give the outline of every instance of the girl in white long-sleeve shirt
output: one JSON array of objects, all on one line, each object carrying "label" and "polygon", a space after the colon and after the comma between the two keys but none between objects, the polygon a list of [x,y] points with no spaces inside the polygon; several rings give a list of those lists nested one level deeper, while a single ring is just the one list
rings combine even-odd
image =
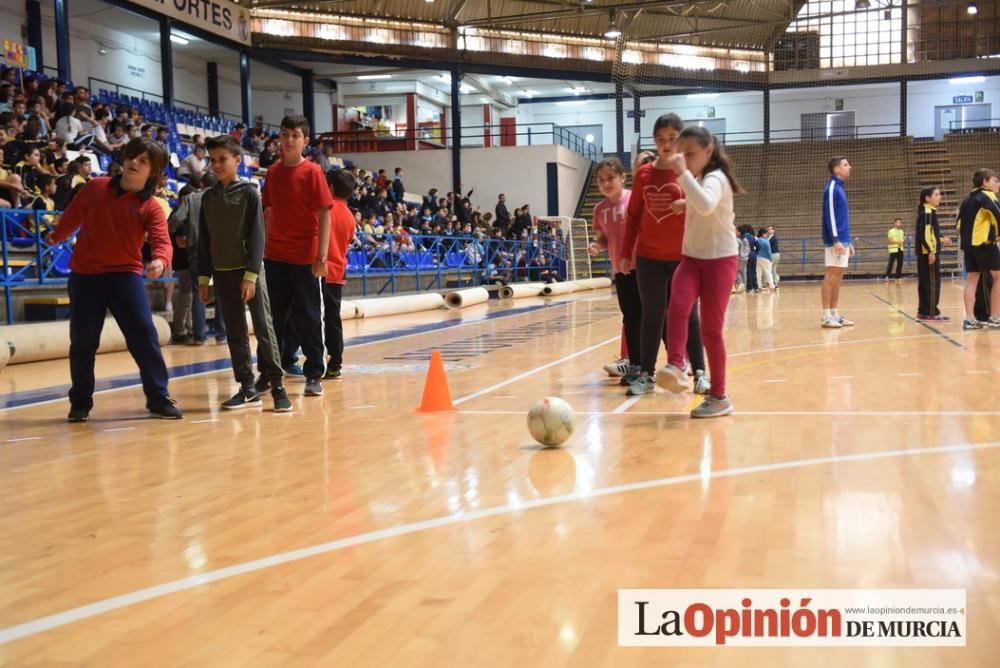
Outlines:
[{"label": "girl in white long-sleeve shirt", "polygon": [[726,392],[726,356],[723,327],[732,287],[738,268],[738,246],[734,231],[733,194],[744,192],[732,176],[732,166],[723,148],[707,129],[691,126],[680,134],[677,153],[669,161],[670,167],[680,175],[678,182],[686,194],[686,217],[682,250],[683,259],[674,276],[668,316],[668,336],[669,364],[657,373],[657,384],[669,390],[680,393],[690,387],[683,369],[687,335],[687,319],[696,301],[700,299],[702,338],[707,353],[712,379],[712,390],[703,403],[692,411],[692,417],[705,418],[726,415],[734,410]]}]

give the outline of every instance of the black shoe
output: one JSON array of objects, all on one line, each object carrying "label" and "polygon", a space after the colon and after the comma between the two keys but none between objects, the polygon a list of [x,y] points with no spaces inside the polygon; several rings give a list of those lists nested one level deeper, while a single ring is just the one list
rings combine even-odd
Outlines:
[{"label": "black shoe", "polygon": [[267,391],[271,387],[270,382],[266,377],[262,375],[257,380],[254,386],[257,392],[261,393]]},{"label": "black shoe", "polygon": [[223,345],[227,344],[227,337],[225,336],[217,336],[215,340],[218,345]]},{"label": "black shoe", "polygon": [[323,388],[319,376],[314,378],[307,378],[304,393],[307,396],[322,396],[323,392]]},{"label": "black shoe", "polygon": [[231,410],[257,406],[261,405],[261,399],[259,394],[254,388],[243,388],[228,400],[222,403],[222,408]]},{"label": "black shoe", "polygon": [[202,346],[206,345],[207,339],[203,338],[201,339],[193,338],[185,343],[189,346]]},{"label": "black shoe", "polygon": [[191,345],[192,338],[188,336],[172,336],[169,342],[169,345]]},{"label": "black shoe", "polygon": [[274,404],[274,412],[292,412],[292,405],[289,399],[286,391],[283,386],[277,386],[271,391]]},{"label": "black shoe", "polygon": [[340,367],[328,366],[324,375],[322,379],[333,380],[340,380],[342,377],[342,373]]},{"label": "black shoe", "polygon": [[87,422],[89,418],[89,408],[75,407],[71,407],[67,418],[70,423],[78,423]]},{"label": "black shoe", "polygon": [[169,419],[173,420],[182,418],[184,413],[176,406],[176,402],[172,399],[166,398],[151,404],[147,404],[147,408],[153,416],[163,419]]}]

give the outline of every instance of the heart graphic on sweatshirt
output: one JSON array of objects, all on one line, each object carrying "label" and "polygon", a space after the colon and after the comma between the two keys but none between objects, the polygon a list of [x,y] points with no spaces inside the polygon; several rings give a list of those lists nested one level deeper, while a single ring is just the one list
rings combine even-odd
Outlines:
[{"label": "heart graphic on sweatshirt", "polygon": [[668,218],[679,215],[672,207],[673,202],[683,198],[683,190],[675,183],[668,183],[660,186],[647,185],[644,189],[645,208],[651,217],[660,225]]}]

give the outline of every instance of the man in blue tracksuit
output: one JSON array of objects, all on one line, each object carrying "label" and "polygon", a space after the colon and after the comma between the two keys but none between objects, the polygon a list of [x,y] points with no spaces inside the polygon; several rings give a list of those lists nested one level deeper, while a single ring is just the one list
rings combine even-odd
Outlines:
[{"label": "man in blue tracksuit", "polygon": [[850,257],[855,255],[850,233],[848,205],[843,182],[850,176],[851,166],[847,158],[842,156],[836,156],[831,159],[828,165],[831,177],[824,190],[822,211],[823,227],[822,231],[825,249],[825,273],[822,288],[822,302],[823,310],[822,327],[836,329],[855,324],[839,314],[837,310],[841,282]]}]

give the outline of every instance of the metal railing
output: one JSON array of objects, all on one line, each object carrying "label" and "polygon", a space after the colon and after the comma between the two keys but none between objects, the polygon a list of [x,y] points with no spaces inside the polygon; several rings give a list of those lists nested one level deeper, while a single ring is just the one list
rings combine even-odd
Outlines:
[{"label": "metal railing", "polygon": [[531,281],[566,280],[568,268],[568,243],[556,235],[538,234],[522,240],[417,234],[394,235],[357,232],[347,256],[347,277],[360,280],[363,296],[396,292],[398,277],[413,277],[420,290],[441,289],[452,286],[483,285]]},{"label": "metal railing", "polygon": [[[114,88],[114,92],[119,95],[124,95],[123,91],[128,91],[129,97],[137,97],[145,101],[147,100],[163,104],[163,99],[162,95],[157,95],[138,89],[133,88],[109,81],[94,77],[88,77],[88,88],[93,95],[95,90],[109,86]],[[94,82],[103,85],[95,87]],[[107,90],[111,92],[109,87]]]},{"label": "metal railing", "polygon": [[948,133],[967,134],[989,132],[997,133],[1000,132],[1000,118],[992,118],[988,119],[955,120],[949,121]]},{"label": "metal railing", "polygon": [[[2,274],[0,280],[3,289],[7,324],[14,324],[13,289],[65,285],[70,274],[69,265],[76,233],[67,241],[49,245],[45,240],[48,233],[54,229],[55,220],[61,212],[55,211],[40,211],[17,209],[0,209],[0,257],[2,261]],[[145,280],[151,282],[174,282],[172,277]]]},{"label": "metal railing", "polygon": [[[513,133],[506,127],[498,124],[462,126],[462,147],[485,146],[487,137],[492,146],[501,147],[513,137],[515,146],[559,145],[592,160],[598,160],[600,156],[596,146],[573,132],[553,123],[538,123],[534,124],[519,124]],[[442,149],[452,147],[452,131],[445,129],[445,142],[441,142],[441,128],[417,128],[397,130],[362,129],[343,132],[322,133],[318,140],[331,143],[337,153],[385,151],[389,150]]]},{"label": "metal railing", "polygon": [[[819,276],[825,272],[825,247],[822,237],[812,237],[800,238],[780,236],[782,258],[778,268],[781,275],[798,276]],[[855,249],[855,255],[851,257],[847,268],[850,275],[883,276],[888,262],[888,244],[885,236],[874,235],[854,236],[852,242]],[[940,265],[943,271],[950,271],[954,274],[962,273],[961,258],[956,242],[949,246],[942,246],[938,254]],[[909,234],[906,238],[904,266],[908,273],[915,273],[917,258],[913,237]]]}]

